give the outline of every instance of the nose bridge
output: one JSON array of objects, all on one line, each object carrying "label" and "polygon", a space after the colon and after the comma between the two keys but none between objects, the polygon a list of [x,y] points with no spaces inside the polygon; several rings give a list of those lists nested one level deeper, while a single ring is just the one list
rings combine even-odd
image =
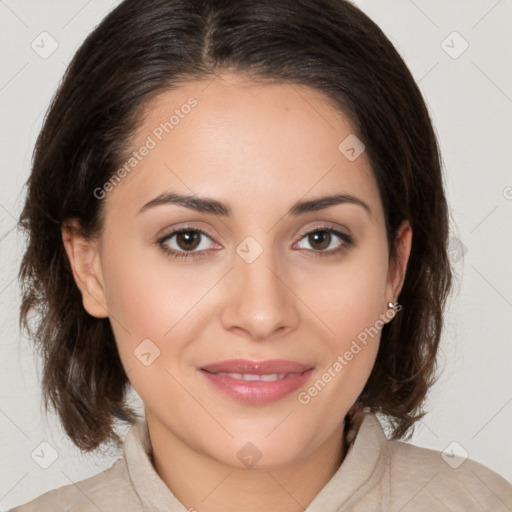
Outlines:
[{"label": "nose bridge", "polygon": [[286,275],[281,275],[283,266],[279,263],[268,237],[266,247],[252,236],[248,236],[236,247],[236,251],[228,302],[223,313],[223,319],[226,328],[238,328],[248,332],[254,338],[264,339],[270,336],[275,330],[285,327],[293,327],[298,317],[294,302],[294,295],[286,288]]},{"label": "nose bridge", "polygon": [[[243,288],[249,289],[262,294],[281,295],[279,288],[283,286],[278,272],[276,267],[276,257],[271,248],[262,249],[260,253],[255,253],[255,247],[249,247],[249,249],[243,256],[239,256],[238,260],[235,265],[235,269],[244,284]],[[245,248],[248,248],[246,243]]]}]

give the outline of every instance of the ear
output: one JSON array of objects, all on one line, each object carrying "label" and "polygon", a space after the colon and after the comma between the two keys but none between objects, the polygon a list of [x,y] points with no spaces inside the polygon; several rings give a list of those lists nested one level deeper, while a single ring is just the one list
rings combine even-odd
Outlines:
[{"label": "ear", "polygon": [[388,272],[388,278],[386,288],[386,305],[385,309],[387,309],[387,302],[396,302],[398,296],[403,286],[404,282],[412,244],[412,229],[408,220],[404,220],[398,229],[394,242],[395,244],[395,257],[390,260]]},{"label": "ear", "polygon": [[75,281],[82,295],[83,306],[88,313],[93,316],[99,318],[105,318],[109,316],[106,302],[105,291],[98,250],[98,245],[96,241],[86,239],[82,234],[79,221],[75,219],[70,219],[65,221],[61,229],[63,244],[69,260]]}]

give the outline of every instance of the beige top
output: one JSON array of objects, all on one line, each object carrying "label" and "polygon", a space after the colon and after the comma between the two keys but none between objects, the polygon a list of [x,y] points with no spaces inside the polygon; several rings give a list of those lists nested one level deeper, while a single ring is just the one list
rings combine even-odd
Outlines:
[{"label": "beige top", "polygon": [[[492,470],[468,458],[454,470],[460,460],[445,456],[447,463],[440,452],[422,448],[400,441],[389,441],[376,415],[368,414],[364,419],[357,435],[339,469],[304,512],[393,512],[444,511],[471,512],[481,511],[512,512],[512,485]],[[110,468],[90,478],[48,492],[10,512],[134,512],[139,511],[164,512],[187,512],[186,507],[181,504],[154,470],[150,457],[151,447],[146,422],[140,422],[130,428],[123,446],[123,457]],[[233,512],[226,506],[226,512]]]}]

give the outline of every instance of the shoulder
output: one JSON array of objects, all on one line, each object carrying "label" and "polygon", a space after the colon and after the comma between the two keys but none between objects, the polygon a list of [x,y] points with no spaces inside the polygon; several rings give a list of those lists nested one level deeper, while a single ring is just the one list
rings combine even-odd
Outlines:
[{"label": "shoulder", "polygon": [[89,512],[101,510],[112,512],[133,512],[142,510],[139,500],[131,484],[124,459],[119,459],[110,468],[98,474],[78,482],[67,485],[47,492],[31,501],[13,509],[9,512],[63,512],[72,511]]},{"label": "shoulder", "polygon": [[388,441],[390,494],[394,503],[402,508],[403,512],[417,510],[423,506],[438,507],[443,510],[456,511],[480,510],[507,511],[512,510],[512,484],[491,469],[469,458],[465,459],[455,455],[451,452],[442,452],[424,448],[402,441]]}]

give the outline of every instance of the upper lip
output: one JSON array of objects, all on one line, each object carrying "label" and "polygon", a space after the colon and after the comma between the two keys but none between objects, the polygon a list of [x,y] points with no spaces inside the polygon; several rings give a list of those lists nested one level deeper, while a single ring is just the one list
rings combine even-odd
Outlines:
[{"label": "upper lip", "polygon": [[251,374],[255,375],[276,374],[302,373],[312,368],[311,366],[287,360],[270,360],[258,361],[242,359],[235,359],[231,360],[226,360],[202,366],[201,369],[213,373],[228,373]]}]

